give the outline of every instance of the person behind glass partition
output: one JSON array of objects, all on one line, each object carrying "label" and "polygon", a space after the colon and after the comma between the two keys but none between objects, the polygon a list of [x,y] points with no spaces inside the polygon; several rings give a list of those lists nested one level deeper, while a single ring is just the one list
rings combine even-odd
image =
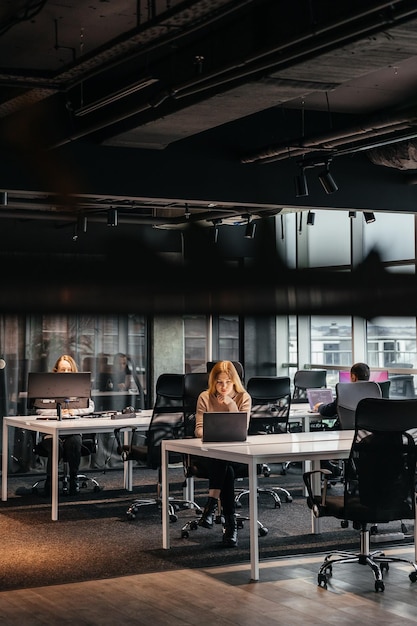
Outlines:
[{"label": "person behind glass partition", "polygon": [[[214,515],[219,497],[225,521],[223,533],[223,546],[228,547],[237,547],[237,524],[235,516],[235,475],[237,471],[246,469],[246,465],[217,459],[197,459],[196,464],[203,463],[204,473],[209,478],[209,492],[202,516],[198,524],[206,528],[212,528]],[[203,431],[203,413],[208,412],[247,412],[248,428],[251,411],[251,397],[244,387],[234,365],[229,361],[220,361],[215,363],[209,375],[208,389],[199,394],[196,411],[195,437],[202,437]]]},{"label": "person behind glass partition", "polygon": [[[76,495],[79,491],[79,486],[77,482],[77,476],[81,460],[82,437],[80,433],[61,436],[59,440],[59,459],[65,458],[68,463],[69,471],[69,495]],[[52,453],[52,436],[45,434],[42,438],[38,445],[40,449],[41,454],[47,457],[46,477],[45,486],[45,496],[51,496],[51,475]],[[78,368],[74,359],[69,355],[63,354],[57,360],[51,372],[60,373],[65,373],[78,372]],[[87,415],[94,412],[94,403],[90,397],[87,408],[62,408],[61,411],[62,416]],[[56,416],[56,409],[37,409],[36,414],[46,416]]]}]

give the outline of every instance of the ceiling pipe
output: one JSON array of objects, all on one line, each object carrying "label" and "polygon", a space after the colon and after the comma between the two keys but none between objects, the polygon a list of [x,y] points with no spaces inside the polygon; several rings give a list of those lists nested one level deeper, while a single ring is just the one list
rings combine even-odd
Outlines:
[{"label": "ceiling pipe", "polygon": [[[344,147],[356,143],[356,147],[351,146],[353,151],[376,147],[370,140],[380,138],[390,133],[409,131],[398,137],[387,138],[387,143],[395,143],[408,140],[416,137],[417,114],[416,107],[412,107],[396,115],[370,117],[363,124],[350,127],[345,130],[332,131],[311,137],[294,140],[291,145],[284,143],[274,144],[241,158],[242,163],[270,162],[300,156],[312,151],[329,150],[337,150],[340,146]],[[362,141],[366,141],[365,145],[360,145]]]}]

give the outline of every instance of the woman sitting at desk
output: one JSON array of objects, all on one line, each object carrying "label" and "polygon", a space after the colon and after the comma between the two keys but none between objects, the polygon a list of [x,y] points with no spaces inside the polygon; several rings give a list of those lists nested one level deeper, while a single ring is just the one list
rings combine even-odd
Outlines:
[{"label": "woman sitting at desk", "polygon": [[[238,411],[247,412],[249,425],[251,406],[251,397],[245,389],[233,364],[229,361],[219,361],[213,367],[209,375],[208,388],[200,394],[197,401],[196,416],[195,437],[202,437],[203,431],[203,416],[205,412],[220,412],[225,411],[234,412]],[[241,466],[246,469],[245,465],[217,459],[196,459],[196,465],[202,464],[204,468],[203,474],[209,478],[209,496],[199,523],[200,527],[211,528],[213,524],[213,518],[219,496],[221,501],[225,522],[223,536],[223,546],[228,547],[237,547],[237,523],[235,517],[235,493],[234,489],[235,477],[235,472]]]},{"label": "woman sitting at desk", "polygon": [[[77,481],[77,476],[81,460],[82,436],[78,433],[62,436],[59,441],[59,459],[65,458],[68,463],[70,476],[69,495],[76,495],[79,491],[79,487]],[[51,496],[51,470],[52,448],[52,437],[49,435],[44,435],[38,446],[39,450],[42,455],[47,456],[47,460],[45,488],[45,496]],[[74,359],[69,355],[64,354],[59,357],[51,371],[58,373],[78,372],[78,368]],[[61,409],[62,416],[69,415],[86,415],[94,412],[94,405],[93,400],[89,399],[87,408],[73,408]],[[36,414],[46,416],[56,416],[56,409],[37,409]]]}]

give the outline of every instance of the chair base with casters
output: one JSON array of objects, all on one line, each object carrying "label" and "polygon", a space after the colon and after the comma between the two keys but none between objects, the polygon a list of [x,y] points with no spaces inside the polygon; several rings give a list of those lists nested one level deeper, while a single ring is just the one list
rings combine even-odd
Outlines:
[{"label": "chair base with casters", "polygon": [[[103,488],[95,477],[88,476],[84,473],[78,472],[76,478],[77,492],[87,488],[91,485],[93,492],[100,492]],[[89,456],[97,452],[97,440],[95,434],[87,434],[82,436],[81,451],[81,457]],[[63,495],[70,495],[70,475],[68,462],[63,458],[63,470],[58,479],[61,486],[61,491]],[[40,485],[42,485],[42,489],[45,490],[47,478],[37,480],[31,487],[33,493],[39,493]],[[45,451],[42,446],[41,441],[35,445],[34,452],[41,457],[45,456]]]},{"label": "chair base with casters", "polygon": [[[126,516],[129,521],[136,519],[138,512],[142,507],[151,506],[156,506],[162,512],[162,479],[161,474],[162,470],[160,466],[157,468],[158,474],[156,489],[156,496],[153,498],[136,498],[129,506],[126,512]],[[145,446],[140,446],[129,444],[122,444],[120,438],[120,430],[116,429],[114,433],[117,444],[117,451],[121,456],[124,462],[134,461],[143,462],[146,455]],[[181,509],[195,509],[201,516],[202,510],[195,502],[189,500],[170,497],[168,504],[168,513],[170,522],[176,522],[178,518],[177,512]]]},{"label": "chair base with casters", "polygon": [[[199,519],[196,519],[187,521],[182,527],[181,530],[181,538],[189,538],[190,531],[198,530],[199,526]],[[221,504],[219,499],[217,507],[218,514],[214,517],[214,523],[217,525],[224,525],[225,521],[223,514],[221,512]],[[247,516],[242,515],[239,513],[235,513],[235,516],[237,524],[237,528],[240,529],[244,528],[244,522],[251,519]],[[258,529],[258,533],[259,537],[267,536],[268,532],[268,528],[263,525],[258,519],[257,521]],[[201,516],[202,512],[201,507],[199,513],[196,509],[196,514]]]},{"label": "chair base with casters", "polygon": [[357,563],[363,565],[368,565],[373,571],[375,582],[375,591],[384,591],[385,587],[383,579],[383,572],[389,570],[389,563],[402,563],[410,565],[414,570],[408,575],[411,582],[417,582],[417,565],[412,561],[403,558],[391,556],[387,556],[380,550],[370,551],[370,531],[366,523],[362,523],[358,529],[355,525],[356,530],[360,530],[360,550],[356,553],[347,552],[345,551],[335,552],[326,556],[319,569],[318,578],[318,585],[326,589],[329,580],[333,572],[333,567],[335,564],[350,563]]}]

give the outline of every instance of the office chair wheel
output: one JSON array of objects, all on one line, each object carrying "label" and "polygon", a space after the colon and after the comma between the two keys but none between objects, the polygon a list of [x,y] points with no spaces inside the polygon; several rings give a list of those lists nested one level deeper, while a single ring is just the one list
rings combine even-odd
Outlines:
[{"label": "office chair wheel", "polygon": [[407,524],[401,523],[401,533],[402,531],[405,535],[408,531],[408,527],[405,525]]},{"label": "office chair wheel", "polygon": [[263,537],[267,535],[268,533],[268,528],[267,528],[264,526],[260,528],[259,529],[258,533],[260,537]]},{"label": "office chair wheel", "polygon": [[322,587],[325,589],[327,589],[327,578],[326,574],[320,573],[319,572],[317,582],[318,580],[318,586]]},{"label": "office chair wheel", "polygon": [[181,538],[188,539],[189,537],[189,532],[185,530],[182,530],[181,533]]},{"label": "office chair wheel", "polygon": [[170,514],[169,516],[169,520],[172,524],[173,523],[178,521],[178,516],[174,514]]},{"label": "office chair wheel", "polygon": [[412,582],[416,582],[417,580],[417,572],[415,571],[414,571],[409,574],[409,580]]},{"label": "office chair wheel", "polygon": [[342,520],[341,523],[341,528],[347,528],[349,527],[349,523],[348,520]]},{"label": "office chair wheel", "polygon": [[290,495],[286,495],[285,500],[286,503],[290,503],[293,502],[293,497]]},{"label": "office chair wheel", "polygon": [[385,589],[385,586],[383,581],[378,580],[376,581],[375,582],[375,590],[376,592],[381,591],[382,593]]},{"label": "office chair wheel", "polygon": [[239,529],[243,529],[244,527],[244,523],[242,519],[237,519],[237,528]]},{"label": "office chair wheel", "polygon": [[381,564],[380,562],[380,567],[382,574],[384,571],[388,572],[389,570],[389,563],[387,562],[382,562]]}]

